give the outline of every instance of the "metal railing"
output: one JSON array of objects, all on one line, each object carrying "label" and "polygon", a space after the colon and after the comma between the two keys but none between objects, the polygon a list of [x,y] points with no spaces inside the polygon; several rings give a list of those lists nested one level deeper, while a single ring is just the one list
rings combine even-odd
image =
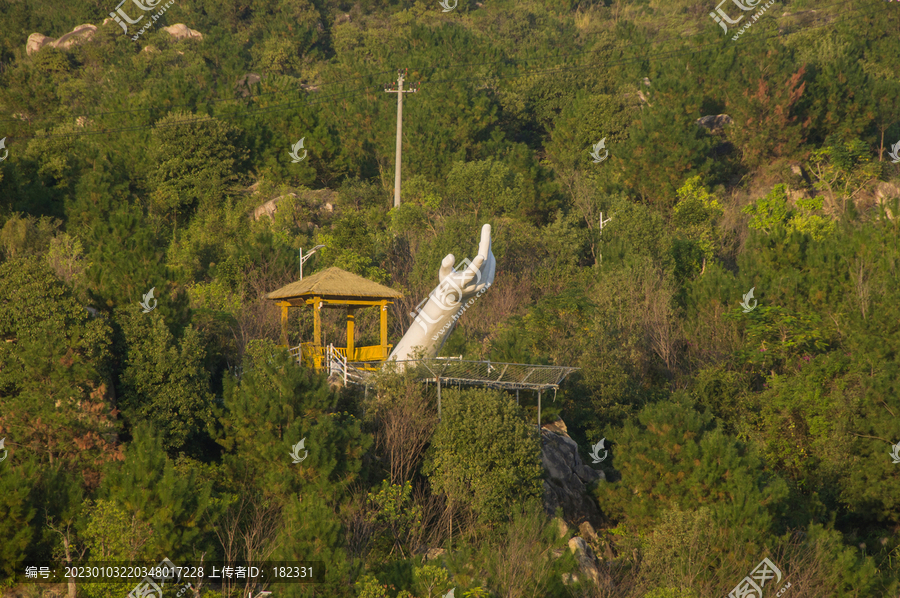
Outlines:
[{"label": "metal railing", "polygon": [[329,376],[336,375],[343,379],[345,386],[347,382],[347,366],[346,351],[337,350],[332,344],[327,349],[327,359],[329,374]]},{"label": "metal railing", "polygon": [[364,379],[368,376],[368,372],[360,366],[366,366],[367,364],[358,362],[356,363],[349,363],[346,357],[346,351],[339,347],[328,346],[326,354],[329,376],[336,375],[343,380],[345,385],[349,382],[359,384],[364,384]]}]

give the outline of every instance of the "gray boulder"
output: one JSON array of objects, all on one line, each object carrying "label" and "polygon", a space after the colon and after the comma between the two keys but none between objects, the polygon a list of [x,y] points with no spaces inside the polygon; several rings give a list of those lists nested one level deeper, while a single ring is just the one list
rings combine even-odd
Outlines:
[{"label": "gray boulder", "polygon": [[565,424],[561,421],[542,427],[542,462],[547,475],[544,481],[544,508],[548,514],[554,514],[558,507],[562,507],[563,515],[566,522],[577,528],[584,522],[588,522],[594,527],[598,526],[601,518],[599,510],[587,491],[588,485],[599,480],[605,480],[604,474],[584,464],[579,456],[577,444],[566,433]]},{"label": "gray boulder", "polygon": [[188,27],[181,23],[162,28],[177,40],[193,38],[203,39],[203,35],[199,32]]},{"label": "gray boulder", "polygon": [[28,38],[26,45],[26,54],[30,56],[41,49],[44,46],[54,41],[54,38],[38,33],[32,33]]},{"label": "gray boulder", "polygon": [[[584,577],[591,580],[595,584],[599,586],[610,586],[610,576],[604,574],[601,570],[599,562],[588,543],[582,538],[577,536],[570,539],[568,543],[569,548],[574,555],[579,566],[579,570]],[[564,575],[564,583],[578,581],[578,576],[568,576],[568,580]]]},{"label": "gray boulder", "polygon": [[253,73],[248,73],[238,79],[235,85],[242,97],[246,97],[251,95],[251,87],[261,81],[260,75]]},{"label": "gray boulder", "polygon": [[710,115],[699,118],[694,122],[699,126],[705,128],[712,133],[721,133],[725,125],[729,125],[733,123],[733,119],[729,116],[725,114],[721,114],[719,115]]}]

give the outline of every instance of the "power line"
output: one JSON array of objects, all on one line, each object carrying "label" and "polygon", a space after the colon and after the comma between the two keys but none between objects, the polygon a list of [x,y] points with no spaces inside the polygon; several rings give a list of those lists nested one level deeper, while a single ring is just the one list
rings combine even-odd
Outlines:
[{"label": "power line", "polygon": [[[192,123],[205,122],[230,116],[228,112],[212,116],[207,116],[161,124],[154,123],[96,131],[71,132],[40,136],[41,139],[46,139],[127,132],[152,128],[168,128]],[[251,115],[288,109],[299,104],[314,105],[323,102],[329,102],[338,97],[357,96],[372,92],[371,86],[364,86],[357,91],[329,94],[316,94],[314,101],[307,97],[280,105],[246,109],[235,105],[233,113],[241,112]],[[436,79],[425,81],[427,83],[459,83],[475,81],[500,80],[511,80],[548,73],[594,69],[597,65],[564,67],[556,66],[550,68],[527,71],[521,74],[505,75],[498,75],[488,78],[481,75],[473,77],[450,79]],[[721,45],[721,39],[691,50],[680,49],[608,62],[604,66],[616,66],[640,60],[649,60],[653,58],[697,54],[711,47]],[[888,9],[883,8],[854,17],[846,16],[840,20],[824,22],[820,25],[806,27],[789,35],[794,35],[823,26],[856,20]],[[788,36],[776,33],[767,35],[758,33],[743,37],[753,40]],[[433,70],[440,68],[451,70],[468,67],[480,63],[471,63],[455,67],[426,67]],[[377,76],[379,73],[363,75],[348,80],[360,79]],[[35,139],[36,135],[17,137],[17,139]],[[850,3],[843,0],[827,6]],[[586,51],[568,54],[577,56],[591,51]],[[152,108],[134,109],[134,111],[148,111]],[[821,20],[827,19],[830,15],[822,15]],[[235,101],[235,99],[224,99],[218,101]],[[255,98],[264,94],[258,94],[250,98]],[[479,64],[497,64],[496,62]]]}]

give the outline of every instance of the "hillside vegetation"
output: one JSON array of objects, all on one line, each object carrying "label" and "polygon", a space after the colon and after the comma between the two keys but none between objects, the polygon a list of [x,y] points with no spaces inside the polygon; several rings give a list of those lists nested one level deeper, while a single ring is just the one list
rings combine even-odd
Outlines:
[{"label": "hillside vegetation", "polygon": [[[456,596],[678,598],[725,596],[766,557],[785,574],[763,588],[768,598],[789,582],[786,598],[900,597],[900,467],[889,455],[900,435],[900,159],[900,21],[900,5],[881,1],[778,1],[734,41],[751,14],[725,32],[710,16],[716,0],[460,1],[455,9],[404,0],[178,0],[135,42],[110,18],[114,1],[0,0],[0,162],[0,433],[9,457],[0,463],[0,582],[3,596],[125,597],[129,584],[17,584],[23,562],[259,560],[322,561],[322,583],[276,586],[275,597],[437,598],[455,587]],[[444,389],[439,423],[435,389],[402,375],[382,375],[369,387],[334,388],[324,376],[293,364],[280,345],[280,311],[265,295],[299,278],[298,250],[324,245],[304,266],[305,277],[334,265],[403,292],[389,312],[389,342],[396,343],[413,322],[410,313],[434,286],[443,256],[474,257],[483,223],[492,224],[497,273],[493,286],[464,315],[441,353],[470,359],[577,367],[554,396],[543,394],[542,423],[563,420],[584,461],[604,474],[588,491],[603,517],[587,532],[566,513],[545,513],[536,396],[474,389]],[[403,96],[402,203],[393,209],[397,95],[385,92],[401,70],[418,91]],[[80,43],[25,52],[29,33],[59,38],[85,22],[98,29]],[[289,323],[291,346],[311,339],[312,313],[295,309]],[[378,344],[378,312],[361,310],[356,345]],[[586,554],[568,549],[577,533],[599,558],[599,579],[585,574]],[[343,338],[339,312],[325,317],[328,342]],[[203,36],[179,40],[163,28],[180,22]],[[610,457],[592,466],[587,452],[604,437]],[[242,583],[213,592],[206,584],[203,596],[247,596]],[[310,455],[298,465],[287,454],[303,438]],[[159,305],[147,314],[139,304],[152,287]],[[302,137],[307,158],[293,163],[289,151]],[[590,152],[602,140],[609,157],[596,163]]]}]

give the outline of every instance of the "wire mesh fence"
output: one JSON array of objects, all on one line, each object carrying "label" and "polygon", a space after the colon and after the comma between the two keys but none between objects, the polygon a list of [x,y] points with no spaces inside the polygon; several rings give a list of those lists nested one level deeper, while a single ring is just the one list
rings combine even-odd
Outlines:
[{"label": "wire mesh fence", "polygon": [[[446,385],[454,384],[475,385],[514,390],[523,389],[543,391],[557,388],[566,377],[578,369],[574,367],[466,360],[450,358],[430,359],[385,362],[383,368],[414,369],[421,379]],[[355,367],[352,362],[348,367]],[[367,374],[360,369],[361,374]]]}]

